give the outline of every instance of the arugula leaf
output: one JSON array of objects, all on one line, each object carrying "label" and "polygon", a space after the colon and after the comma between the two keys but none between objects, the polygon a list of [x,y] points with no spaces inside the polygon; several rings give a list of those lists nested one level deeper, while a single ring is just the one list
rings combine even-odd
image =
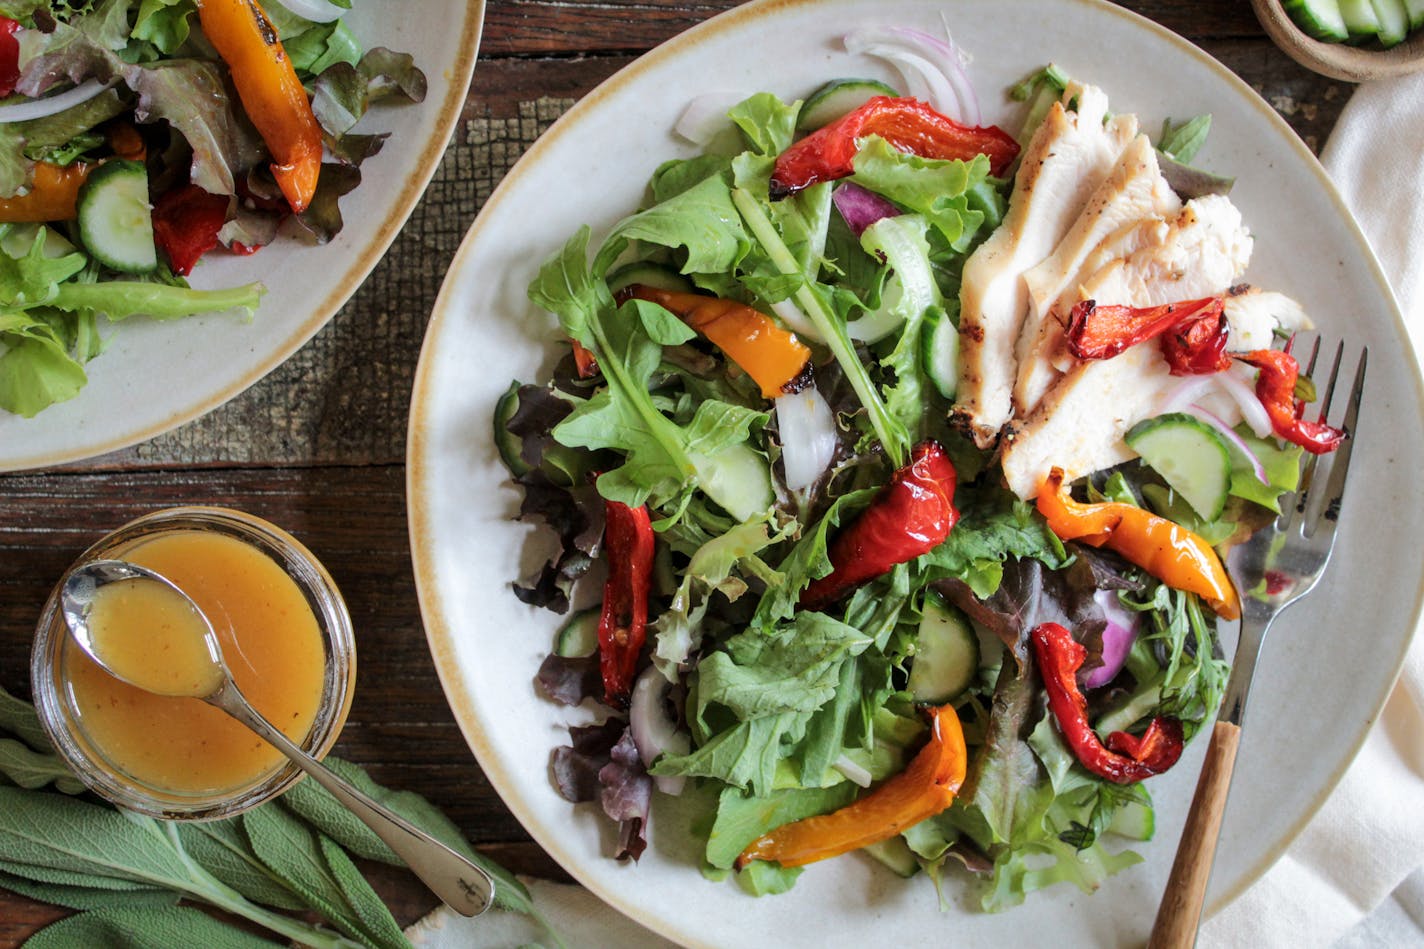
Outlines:
[{"label": "arugula leaf", "polygon": [[597,268],[600,276],[621,252],[628,240],[639,240],[671,248],[683,248],[687,256],[682,268],[683,273],[718,273],[732,270],[748,251],[750,242],[726,182],[716,175],[708,177],[665,200],[624,220],[615,227],[600,252]]},{"label": "arugula leaf", "polygon": [[779,583],[769,586],[759,602],[752,623],[754,627],[768,627],[777,622],[794,617],[801,592],[814,580],[828,575],[833,570],[828,553],[829,536],[833,528],[846,521],[871,501],[878,492],[879,488],[869,488],[844,494],[834,502],[812,531],[804,535],[777,568],[781,578]]}]

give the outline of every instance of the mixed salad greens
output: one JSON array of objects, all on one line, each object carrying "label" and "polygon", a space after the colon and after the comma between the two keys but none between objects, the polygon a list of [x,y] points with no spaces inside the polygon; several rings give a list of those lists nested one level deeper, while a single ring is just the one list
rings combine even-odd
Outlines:
[{"label": "mixed salad greens", "polygon": [[[961,269],[1004,217],[1018,144],[999,128],[960,124],[874,80],[836,80],[802,103],[757,93],[729,110],[742,149],[665,162],[651,178],[647,203],[594,246],[585,227],[543,265],[528,295],[556,317],[571,349],[543,384],[513,384],[496,409],[495,439],[524,495],[522,517],[542,519],[561,536],[561,554],[515,592],[525,601],[566,613],[592,567],[606,570],[601,607],[573,612],[537,677],[542,693],[571,705],[591,698],[604,713],[552,754],[555,783],[570,801],[597,801],[621,829],[617,857],[637,859],[644,846],[653,787],[703,806],[704,872],[761,894],[787,890],[807,863],[861,847],[898,873],[979,878],[984,909],[1000,910],[1057,881],[1092,891],[1107,876],[1141,860],[1129,843],[1151,838],[1155,818],[1144,778],[1167,769],[1217,707],[1229,669],[1216,639],[1214,612],[1230,618],[1236,596],[1213,549],[1261,523],[1295,481],[1301,447],[1237,430],[1229,463],[1223,441],[1184,415],[1133,432],[1142,457],[1068,487],[1050,479],[1034,503],[1006,489],[992,451],[982,451],[950,420],[957,387]],[[1160,446],[1161,426],[1221,447],[1224,473],[1215,499]],[[1207,191],[1230,182],[1189,168],[1210,120],[1166,126],[1161,160]],[[1065,87],[1052,67],[1015,90],[1028,103],[1024,141]],[[1169,535],[1200,556],[1185,568],[1152,559]],[[1184,329],[1175,343],[1199,361],[1222,347]],[[1106,306],[1099,315],[1141,327],[1144,312]]]},{"label": "mixed salad greens", "polygon": [[3,0],[0,4],[0,310],[0,409],[27,417],[76,395],[86,382],[85,364],[105,348],[98,317],[113,321],[140,315],[161,320],[221,310],[253,311],[265,289],[259,283],[213,291],[191,289],[184,278],[203,255],[221,246],[236,254],[251,254],[284,233],[323,243],[342,228],[338,199],[360,183],[360,163],[380,149],[386,135],[352,131],[371,103],[389,97],[421,101],[426,80],[409,55],[378,47],[365,51],[344,20],[349,0],[172,0]]}]

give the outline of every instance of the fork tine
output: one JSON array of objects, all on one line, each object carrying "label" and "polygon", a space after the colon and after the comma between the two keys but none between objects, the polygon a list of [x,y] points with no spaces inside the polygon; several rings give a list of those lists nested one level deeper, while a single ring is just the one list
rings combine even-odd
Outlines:
[{"label": "fork tine", "polygon": [[[1296,510],[1304,513],[1309,502],[1310,494],[1320,455],[1310,454],[1303,468],[1296,500]],[[1343,339],[1337,346],[1328,381],[1320,407],[1320,420],[1325,421],[1332,403],[1344,351]],[[1320,348],[1321,339],[1317,337],[1306,373],[1313,373]]]},{"label": "fork tine", "polygon": [[1311,351],[1310,357],[1307,364],[1303,370],[1303,374],[1313,378],[1315,368],[1322,342],[1322,337],[1317,335],[1314,340]]},{"label": "fork tine", "polygon": [[1334,452],[1323,500],[1317,520],[1317,529],[1333,530],[1337,524],[1349,469],[1359,412],[1363,397],[1367,366],[1368,347],[1361,351],[1342,427],[1347,432],[1347,439]]}]

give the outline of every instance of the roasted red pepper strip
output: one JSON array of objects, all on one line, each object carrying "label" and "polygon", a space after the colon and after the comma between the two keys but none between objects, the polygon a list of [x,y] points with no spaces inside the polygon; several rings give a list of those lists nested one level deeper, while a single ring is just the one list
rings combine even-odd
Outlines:
[{"label": "roasted red pepper strip", "polygon": [[597,360],[594,354],[574,339],[570,339],[572,353],[578,377],[582,379],[593,378],[599,371]]},{"label": "roasted red pepper strip", "polygon": [[756,839],[736,858],[737,870],[756,860],[774,861],[785,867],[794,867],[829,858],[887,839],[913,825],[946,810],[958,792],[966,775],[967,753],[961,726],[953,706],[947,705],[929,710],[931,721],[930,740],[905,769],[853,803],[830,814],[811,817],[786,824]]},{"label": "roasted red pepper strip", "polygon": [[226,196],[213,194],[194,184],[190,183],[164,193],[155,203],[152,216],[155,243],[168,259],[174,272],[180,275],[188,275],[199,259],[219,244],[219,233],[227,218],[229,200]]},{"label": "roasted red pepper strip", "polygon": [[1061,734],[1081,764],[1090,771],[1114,783],[1131,784],[1167,770],[1178,760],[1183,748],[1182,724],[1174,718],[1156,716],[1140,738],[1125,732],[1115,732],[1109,735],[1105,748],[1087,719],[1086,701],[1078,687],[1077,674],[1086,656],[1086,649],[1074,640],[1067,628],[1055,623],[1044,623],[1034,628],[1030,636],[1050,707]]},{"label": "roasted red pepper strip", "polygon": [[19,43],[15,34],[22,28],[21,24],[10,18],[0,17],[0,97],[5,97],[12,94],[19,79]]},{"label": "roasted red pepper strip", "polygon": [[256,0],[198,0],[198,11],[202,30],[227,65],[242,105],[273,157],[271,171],[294,213],[305,211],[316,190],[322,155],[321,131],[304,90],[270,20]]},{"label": "roasted red pepper strip", "polygon": [[769,184],[770,197],[780,199],[819,182],[835,180],[851,175],[860,140],[876,134],[896,149],[926,158],[968,160],[981,153],[989,157],[991,174],[1001,177],[1020,151],[1016,139],[996,126],[972,127],[953,121],[917,99],[879,96],[790,146],[776,160]]},{"label": "roasted red pepper strip", "polygon": [[1295,388],[1299,372],[1297,360],[1288,353],[1275,350],[1258,350],[1242,354],[1237,354],[1237,358],[1260,369],[1255,392],[1266,410],[1276,435],[1315,454],[1323,454],[1336,450],[1345,437],[1344,431],[1319,421],[1306,420],[1300,417],[1301,406],[1296,405]]},{"label": "roasted red pepper strip", "polygon": [[8,198],[0,198],[0,223],[63,221],[76,218],[77,194],[95,165],[78,162],[63,167],[47,162],[37,162],[34,167],[32,186],[26,193]]},{"label": "roasted red pepper strip", "polygon": [[661,289],[634,283],[620,291],[615,298],[620,302],[632,298],[657,303],[676,315],[718,347],[760,386],[765,397],[771,399],[800,390],[809,381],[810,351],[795,335],[779,327],[771,317],[741,303],[716,297]]},{"label": "roasted red pepper strip", "polygon": [[1149,307],[1118,305],[1097,306],[1094,300],[1079,301],[1070,311],[1066,335],[1069,350],[1078,360],[1111,359],[1133,345],[1161,336],[1163,353],[1174,375],[1210,374],[1230,367],[1230,358],[1224,353],[1227,334],[1223,317],[1224,299],[1218,296]]},{"label": "roasted red pepper strip", "polygon": [[1214,549],[1203,538],[1171,521],[1130,504],[1113,502],[1087,504],[1074,501],[1063,483],[1064,472],[1054,467],[1039,489],[1036,506],[1055,535],[1065,541],[1074,540],[1093,546],[1107,546],[1171,587],[1198,594],[1224,619],[1233,620],[1241,615],[1238,594]]},{"label": "roasted red pepper strip", "polygon": [[604,546],[608,567],[598,633],[600,670],[605,692],[605,702],[614,708],[627,706],[645,638],[654,549],[654,535],[646,506],[632,508],[619,502],[606,500]]},{"label": "roasted red pepper strip", "polygon": [[959,516],[952,503],[957,479],[954,466],[939,443],[929,440],[914,446],[909,463],[895,472],[889,484],[851,524],[842,530],[830,545],[829,556],[833,569],[829,575],[812,581],[800,596],[800,607],[814,611],[829,605],[856,586],[932,550],[946,539]]}]

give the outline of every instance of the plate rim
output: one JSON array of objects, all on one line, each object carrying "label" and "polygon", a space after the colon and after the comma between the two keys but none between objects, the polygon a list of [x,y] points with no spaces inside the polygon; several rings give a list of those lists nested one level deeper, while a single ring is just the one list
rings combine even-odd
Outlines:
[{"label": "plate rim", "polygon": [[411,174],[403,176],[395,213],[381,222],[371,240],[353,257],[339,284],[321,302],[309,309],[309,314],[269,356],[241,378],[195,404],[180,409],[138,431],[92,441],[88,445],[38,451],[0,460],[0,472],[18,472],[49,468],[96,458],[149,440],[214,411],[258,383],[294,355],[337,315],[383,258],[414,211],[445,154],[467,98],[483,33],[487,0],[463,0],[464,19],[460,26],[460,42],[453,62],[443,71],[451,76],[449,89],[437,112],[433,132],[420,151]]},{"label": "plate rim", "polygon": [[[638,912],[638,907],[580,872],[579,864],[542,825],[513,790],[514,783],[481,733],[469,696],[457,689],[460,673],[454,657],[455,622],[440,609],[437,559],[425,540],[432,532],[430,500],[422,489],[431,478],[426,469],[430,400],[427,393],[434,373],[434,341],[454,314],[450,313],[457,271],[463,270],[489,209],[500,204],[514,188],[522,170],[536,163],[552,143],[607,98],[648,70],[714,34],[737,28],[742,22],[816,4],[819,0],[754,0],[711,17],[671,38],[619,69],[569,108],[517,160],[490,195],[471,224],[448,268],[428,322],[413,385],[408,422],[405,483],[412,565],[427,644],[452,715],[485,776],[531,837],[540,829],[536,841],[560,866],[607,905],[663,936],[696,945],[696,936]],[[1394,330],[1407,347],[1411,338],[1399,302],[1368,239],[1321,163],[1279,113],[1244,80],[1193,42],[1143,15],[1104,0],[1070,0],[1077,6],[1115,15],[1177,48],[1226,82],[1288,146],[1304,164],[1345,225],[1348,237],[1363,253],[1370,276],[1388,307]],[[1412,630],[1393,659],[1394,673],[1350,741],[1351,749],[1313,797],[1302,817],[1229,888],[1206,904],[1202,919],[1213,917],[1262,878],[1316,816],[1357,757],[1393,690],[1424,614],[1424,578],[1419,577],[1409,615]],[[1424,407],[1424,379],[1419,360],[1408,354],[1406,359],[1416,405]]]}]

